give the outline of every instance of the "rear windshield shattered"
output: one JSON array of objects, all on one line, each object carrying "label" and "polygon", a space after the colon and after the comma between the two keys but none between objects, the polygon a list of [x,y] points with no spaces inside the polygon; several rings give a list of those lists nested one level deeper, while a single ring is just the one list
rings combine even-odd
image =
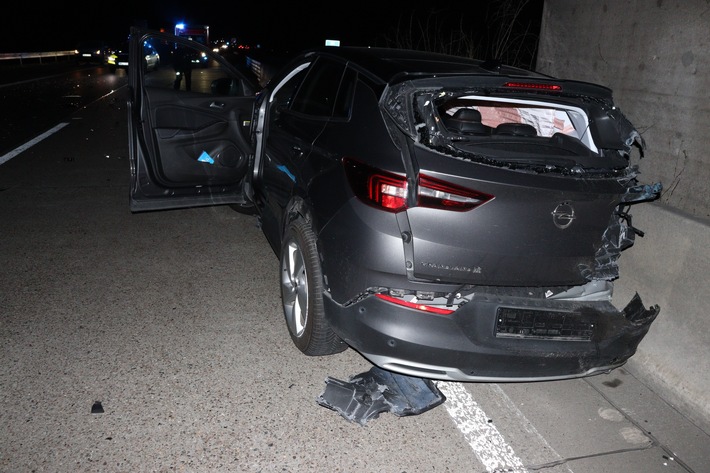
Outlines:
[{"label": "rear windshield shattered", "polygon": [[[523,126],[517,133],[527,131],[531,136],[537,136],[547,138],[559,133],[578,139],[593,152],[597,151],[596,147],[588,132],[589,130],[587,117],[581,109],[565,108],[556,108],[548,104],[535,104],[528,102],[493,100],[472,97],[468,99],[455,100],[447,102],[439,111],[445,127],[456,133],[467,135],[477,135],[500,134],[506,132],[501,130],[500,125],[509,124],[529,125],[534,128],[534,135],[532,129]],[[484,126],[479,128],[467,128],[468,121],[475,127],[479,123]],[[462,125],[456,121],[462,119],[466,122]],[[516,128],[512,127],[511,134]]]},{"label": "rear windshield shattered", "polygon": [[[590,125],[594,121],[590,114],[604,112],[607,118],[611,116],[604,109],[613,110],[615,115],[621,115],[610,103],[603,107],[595,102],[593,107],[587,107],[591,100],[571,99],[553,101],[543,95],[531,93],[529,97],[499,97],[477,93],[458,95],[441,91],[415,91],[405,88],[399,90],[412,98],[413,113],[408,116],[399,108],[393,117],[397,120],[412,120],[404,129],[416,130],[413,138],[422,144],[441,152],[464,159],[517,169],[568,174],[623,175],[629,170],[629,149],[603,149],[596,141]],[[615,138],[620,141],[629,138],[619,136]]]}]

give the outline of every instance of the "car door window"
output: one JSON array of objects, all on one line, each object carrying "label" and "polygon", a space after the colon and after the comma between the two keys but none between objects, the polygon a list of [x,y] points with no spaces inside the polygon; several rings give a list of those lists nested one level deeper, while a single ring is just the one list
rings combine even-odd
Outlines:
[{"label": "car door window", "polygon": [[302,82],[308,70],[307,65],[304,65],[303,69],[298,71],[285,81],[278,85],[271,99],[274,103],[277,109],[287,108],[292,102],[295,94],[299,86]]},{"label": "car door window", "polygon": [[341,82],[338,93],[332,116],[335,118],[346,119],[350,117],[351,108],[353,101],[355,86],[357,79],[357,73],[351,69],[347,68]]},{"label": "car door window", "polygon": [[[145,83],[147,87],[170,89],[181,94],[198,94],[240,96],[253,95],[255,91],[244,83],[240,78],[232,77],[229,73],[221,64],[198,47],[187,43],[163,43],[145,52],[147,69],[145,76]],[[154,66],[155,61],[159,64]]]},{"label": "car door window", "polygon": [[291,110],[304,114],[322,117],[331,117],[333,112],[338,91],[345,67],[344,65],[327,60],[319,59],[311,68],[302,85],[297,92],[292,103]]}]

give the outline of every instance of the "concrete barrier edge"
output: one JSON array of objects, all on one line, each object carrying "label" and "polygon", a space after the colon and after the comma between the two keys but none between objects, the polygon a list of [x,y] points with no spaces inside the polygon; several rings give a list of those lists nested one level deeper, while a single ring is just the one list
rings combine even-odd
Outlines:
[{"label": "concrete barrier edge", "polygon": [[633,226],[645,232],[644,238],[637,238],[633,247],[623,253],[620,260],[620,278],[616,281],[614,300],[617,307],[623,307],[637,291],[646,305],[659,304],[662,311],[626,367],[653,390],[704,430],[710,433],[710,328],[710,319],[706,305],[710,298],[709,280],[710,270],[710,222],[691,217],[662,204],[645,203],[632,206]]}]

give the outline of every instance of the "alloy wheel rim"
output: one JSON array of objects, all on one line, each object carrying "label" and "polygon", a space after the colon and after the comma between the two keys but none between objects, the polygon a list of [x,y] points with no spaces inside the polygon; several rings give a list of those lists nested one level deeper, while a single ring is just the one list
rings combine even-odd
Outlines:
[{"label": "alloy wheel rim", "polygon": [[286,250],[287,254],[282,263],[281,285],[282,291],[283,306],[289,328],[293,334],[299,337],[303,334],[307,320],[308,302],[308,292],[307,271],[303,255],[299,247],[295,241],[291,240],[287,245]]}]

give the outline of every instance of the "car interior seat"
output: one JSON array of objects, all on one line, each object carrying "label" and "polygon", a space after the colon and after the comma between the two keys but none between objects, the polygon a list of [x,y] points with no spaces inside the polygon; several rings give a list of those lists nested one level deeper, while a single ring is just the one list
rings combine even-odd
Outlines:
[{"label": "car interior seat", "polygon": [[499,135],[520,136],[530,137],[537,136],[537,132],[534,126],[528,124],[522,123],[502,123],[495,128],[495,134]]},{"label": "car interior seat", "polygon": [[482,124],[481,114],[477,109],[463,108],[456,111],[454,115],[445,119],[445,124],[448,129],[457,133],[479,135],[490,135],[492,128]]}]

